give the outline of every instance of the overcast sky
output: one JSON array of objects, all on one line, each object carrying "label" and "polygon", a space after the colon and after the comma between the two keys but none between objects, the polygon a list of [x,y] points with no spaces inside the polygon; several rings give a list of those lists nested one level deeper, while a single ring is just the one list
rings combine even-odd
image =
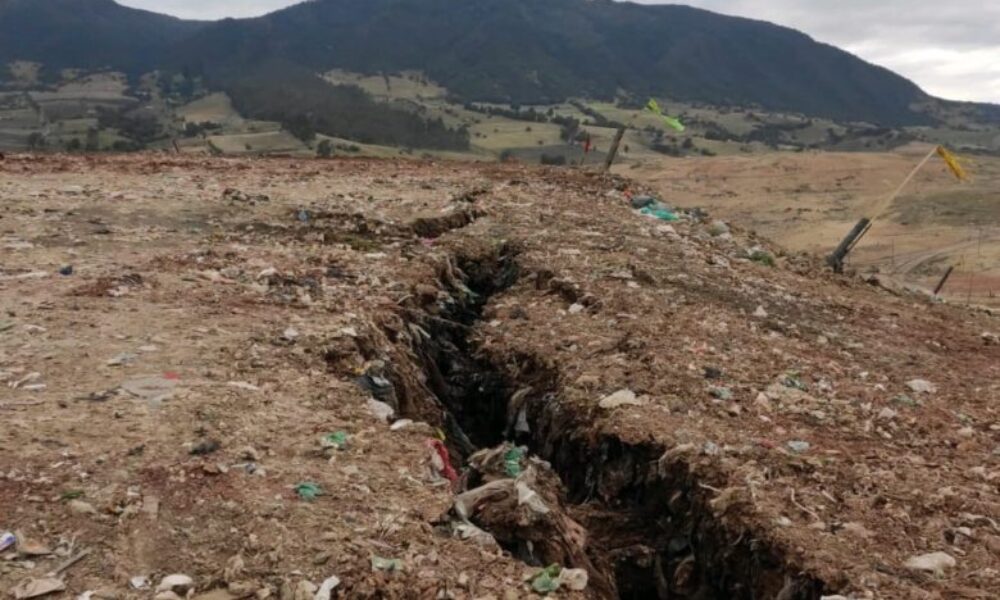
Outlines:
[{"label": "overcast sky", "polygon": [[[765,20],[799,29],[819,40],[839,46],[870,61],[887,67],[915,81],[931,94],[951,99],[1000,102],[1000,2],[989,0],[691,0],[684,3],[723,13]],[[295,3],[295,0],[117,0],[123,4],[196,19],[255,16]],[[645,4],[666,3],[661,0],[637,0]]]}]

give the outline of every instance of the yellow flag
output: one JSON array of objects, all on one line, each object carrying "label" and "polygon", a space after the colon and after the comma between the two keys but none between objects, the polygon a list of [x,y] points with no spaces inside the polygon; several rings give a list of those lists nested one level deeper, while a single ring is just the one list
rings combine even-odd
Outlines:
[{"label": "yellow flag", "polygon": [[949,169],[961,182],[968,178],[968,174],[961,165],[958,158],[943,146],[938,146],[936,152],[944,160]]}]

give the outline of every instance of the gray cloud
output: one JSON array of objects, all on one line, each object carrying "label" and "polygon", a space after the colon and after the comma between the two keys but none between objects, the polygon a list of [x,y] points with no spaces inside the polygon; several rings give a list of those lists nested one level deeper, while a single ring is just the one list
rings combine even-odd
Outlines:
[{"label": "gray cloud", "polygon": [[[923,0],[782,0],[691,0],[685,3],[717,12],[769,21],[801,30],[818,40],[838,46],[869,61],[889,68],[913,80],[931,94],[952,99],[1000,102],[1000,3],[977,0],[950,0],[943,2]],[[647,4],[663,3],[655,0],[637,0]]]},{"label": "gray cloud", "polygon": [[[923,0],[734,0],[689,0],[683,3],[718,12],[769,21],[801,30],[817,39],[843,48],[869,61],[889,68],[913,80],[934,95],[954,99],[1000,102],[1000,2],[977,0],[950,0],[943,2]],[[123,4],[189,18],[209,19],[256,16],[295,3],[294,0],[118,0]],[[662,0],[636,0],[646,4],[667,3]]]}]

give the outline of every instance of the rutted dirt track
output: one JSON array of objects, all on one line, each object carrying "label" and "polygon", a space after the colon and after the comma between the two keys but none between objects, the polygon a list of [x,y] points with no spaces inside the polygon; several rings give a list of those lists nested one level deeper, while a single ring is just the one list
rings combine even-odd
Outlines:
[{"label": "rutted dirt track", "polygon": [[639,214],[630,208],[623,179],[517,167],[378,161],[194,160],[147,156],[88,158],[8,156],[0,165],[0,531],[18,532],[19,547],[0,555],[0,589],[40,577],[84,548],[92,552],[63,573],[68,595],[93,590],[100,597],[153,598],[155,589],[135,589],[128,580],[183,572],[194,578],[195,594],[218,600],[247,597],[305,600],[331,575],[341,579],[332,597],[527,598],[540,568],[553,562],[587,571],[587,587],[566,575],[557,596],[644,598],[996,598],[1000,586],[1000,419],[998,409],[996,320],[824,274],[816,262],[687,214],[671,225]]}]

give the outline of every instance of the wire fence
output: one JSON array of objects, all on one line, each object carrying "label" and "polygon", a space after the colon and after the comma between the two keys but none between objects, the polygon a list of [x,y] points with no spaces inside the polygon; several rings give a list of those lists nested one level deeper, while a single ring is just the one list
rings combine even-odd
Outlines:
[{"label": "wire fence", "polygon": [[952,233],[931,231],[891,233],[880,233],[862,243],[845,261],[846,266],[862,273],[878,273],[887,275],[907,285],[915,285],[932,291],[943,283],[939,296],[969,304],[992,305],[1000,304],[1000,227],[972,226],[964,237],[956,238]]}]

